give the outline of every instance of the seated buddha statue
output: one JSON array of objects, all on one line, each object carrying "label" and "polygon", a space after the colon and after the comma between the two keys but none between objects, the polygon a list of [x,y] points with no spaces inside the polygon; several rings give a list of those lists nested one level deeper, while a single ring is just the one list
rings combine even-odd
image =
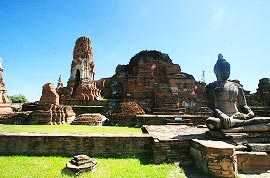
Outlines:
[{"label": "seated buddha statue", "polygon": [[247,105],[244,93],[242,86],[234,82],[228,80],[230,73],[230,64],[223,58],[222,54],[218,54],[218,59],[214,67],[214,72],[216,75],[217,81],[211,83],[206,86],[206,90],[208,103],[208,107],[213,111],[213,117],[209,117],[206,121],[206,124],[209,130],[219,130],[223,129],[227,132],[245,132],[266,131],[270,131],[270,117],[254,117],[254,113]]}]

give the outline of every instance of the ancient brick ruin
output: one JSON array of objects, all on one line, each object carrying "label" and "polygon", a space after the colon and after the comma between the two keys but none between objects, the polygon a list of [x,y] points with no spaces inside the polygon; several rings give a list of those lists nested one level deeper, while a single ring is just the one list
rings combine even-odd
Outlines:
[{"label": "ancient brick ruin", "polygon": [[107,119],[107,118],[99,113],[86,113],[84,114],[78,115],[72,122],[71,124],[76,125],[89,125],[93,126],[97,125],[100,126],[104,125]]},{"label": "ancient brick ruin", "polygon": [[53,84],[52,83],[48,83],[43,86],[42,95],[38,104],[36,104],[35,108],[31,114],[29,115],[28,124],[46,124],[55,125],[59,124],[70,123],[75,118],[75,114],[70,106],[66,106],[62,105],[59,104],[59,96],[55,89]]},{"label": "ancient brick ruin", "polygon": [[2,62],[2,58],[0,58],[0,114],[9,114],[13,112],[11,108],[11,105],[8,99],[7,94],[7,90],[5,85],[3,81],[3,71]]},{"label": "ancient brick ruin", "polygon": [[43,105],[46,104],[52,104],[59,105],[59,96],[56,91],[55,92],[54,85],[52,83],[48,83],[43,86],[42,95],[40,99],[39,104]]},{"label": "ancient brick ruin", "polygon": [[263,78],[259,80],[258,88],[257,91],[256,95],[257,97],[257,101],[259,105],[268,106],[270,105],[270,79],[268,78]]},{"label": "ancient brick ruin", "polygon": [[182,72],[179,65],[173,63],[168,54],[167,54],[152,50],[154,51],[142,51],[134,56],[127,65],[118,65],[116,69],[115,75],[110,78],[101,79],[98,83],[98,87],[102,90],[102,95],[106,98],[115,98],[120,99],[123,101],[131,101],[136,102],[144,109],[146,113],[163,114],[183,114],[188,112],[188,110],[194,110],[198,109],[205,104],[205,83],[197,82],[192,75]]},{"label": "ancient brick ruin", "polygon": [[86,37],[79,37],[76,42],[73,53],[73,60],[71,66],[71,72],[69,80],[66,87],[64,87],[60,77],[57,88],[57,92],[60,97],[60,104],[78,105],[87,105],[91,101],[95,100],[99,96],[101,91],[96,87],[96,83],[94,79],[95,73],[95,64],[93,58],[92,44],[90,39]]}]

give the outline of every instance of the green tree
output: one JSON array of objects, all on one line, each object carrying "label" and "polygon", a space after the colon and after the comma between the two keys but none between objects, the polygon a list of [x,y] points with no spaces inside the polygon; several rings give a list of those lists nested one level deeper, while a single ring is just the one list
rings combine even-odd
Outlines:
[{"label": "green tree", "polygon": [[18,95],[8,96],[9,101],[12,103],[28,103],[28,101],[26,97],[23,95],[22,94]]}]

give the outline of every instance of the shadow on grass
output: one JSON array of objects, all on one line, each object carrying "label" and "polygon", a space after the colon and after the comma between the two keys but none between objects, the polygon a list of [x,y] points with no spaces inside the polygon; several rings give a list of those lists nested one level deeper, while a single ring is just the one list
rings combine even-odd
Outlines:
[{"label": "shadow on grass", "polygon": [[78,175],[78,174],[67,168],[64,168],[63,170],[62,168],[61,175],[69,176],[70,177],[74,177]]},{"label": "shadow on grass", "polygon": [[183,166],[182,168],[184,171],[185,176],[188,178],[213,178],[212,176],[206,175],[198,169],[193,165],[188,165],[190,166]]},{"label": "shadow on grass", "polygon": [[[92,157],[90,158],[99,159],[116,159],[114,160],[123,159],[135,159],[139,160],[141,165],[145,165],[154,164],[153,161],[153,159],[144,158],[140,158],[133,156],[135,157],[121,157],[123,158],[115,157],[102,157],[98,156],[100,157]],[[80,175],[81,174],[88,172],[89,171],[83,172],[77,172],[66,167],[65,168],[61,170],[61,175],[71,177],[76,177]],[[89,172],[91,172],[90,170]]]}]

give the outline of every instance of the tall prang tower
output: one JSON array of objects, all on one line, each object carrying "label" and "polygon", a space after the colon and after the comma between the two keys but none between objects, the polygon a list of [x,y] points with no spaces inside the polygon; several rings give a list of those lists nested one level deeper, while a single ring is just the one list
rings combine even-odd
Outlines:
[{"label": "tall prang tower", "polygon": [[95,64],[93,59],[92,44],[89,38],[85,37],[81,37],[77,39],[74,49],[73,54],[73,60],[71,66],[71,73],[69,81],[76,81],[74,82],[81,81],[83,84],[88,85],[92,85],[92,84],[94,80],[95,68]]},{"label": "tall prang tower", "polygon": [[81,37],[76,40],[75,46],[73,52],[73,58],[71,66],[70,77],[66,87],[61,87],[56,90],[60,96],[60,104],[88,104],[88,101],[96,100],[94,99],[100,95],[100,90],[96,88],[96,83],[94,79],[95,73],[95,64],[93,58],[92,44],[90,39],[86,37]]},{"label": "tall prang tower", "polygon": [[3,71],[2,62],[2,58],[0,58],[0,114],[9,114],[13,112],[11,108],[11,105],[8,99],[7,94],[7,90],[5,85],[3,81],[3,75],[2,77]]}]

